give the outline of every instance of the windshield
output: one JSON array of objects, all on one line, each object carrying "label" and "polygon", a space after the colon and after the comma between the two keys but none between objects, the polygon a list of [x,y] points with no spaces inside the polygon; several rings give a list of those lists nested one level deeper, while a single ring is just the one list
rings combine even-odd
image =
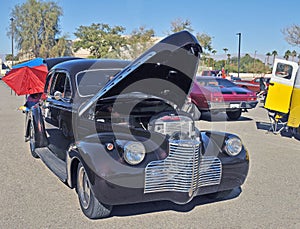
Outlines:
[{"label": "windshield", "polygon": [[206,79],[208,78],[197,77],[197,81],[200,86],[215,87],[235,87],[236,85],[230,81],[226,79],[218,78]]},{"label": "windshield", "polygon": [[76,84],[78,92],[78,93],[81,97],[94,96],[99,90],[103,88],[110,79],[117,73],[122,69],[94,69],[92,70],[88,70],[80,72],[76,75]]}]

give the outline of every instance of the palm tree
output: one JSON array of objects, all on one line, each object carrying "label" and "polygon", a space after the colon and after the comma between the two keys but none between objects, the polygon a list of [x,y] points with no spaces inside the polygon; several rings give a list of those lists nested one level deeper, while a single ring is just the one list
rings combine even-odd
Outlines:
[{"label": "palm tree", "polygon": [[294,59],[297,55],[297,53],[294,49],[291,54],[292,58],[292,61],[294,61]]},{"label": "palm tree", "polygon": [[228,53],[227,55],[228,61],[228,63],[229,65],[230,61],[231,54]]},{"label": "palm tree", "polygon": [[[223,48],[223,49],[225,53],[226,56],[227,54],[228,48]],[[224,61],[224,69],[226,65],[226,61]]]},{"label": "palm tree", "polygon": [[289,50],[287,50],[284,55],[284,57],[287,61],[291,55],[291,51]]},{"label": "palm tree", "polygon": [[276,50],[273,50],[271,54],[272,54],[273,58],[273,66],[274,64],[275,58],[278,54]]},{"label": "palm tree", "polygon": [[267,65],[269,65],[269,59],[271,55],[271,53],[269,51],[267,54],[266,52],[267,60]]},{"label": "palm tree", "polygon": [[[214,48],[211,52],[211,53],[214,55],[214,57],[217,52]],[[214,67],[215,59],[213,59],[213,69]]]}]

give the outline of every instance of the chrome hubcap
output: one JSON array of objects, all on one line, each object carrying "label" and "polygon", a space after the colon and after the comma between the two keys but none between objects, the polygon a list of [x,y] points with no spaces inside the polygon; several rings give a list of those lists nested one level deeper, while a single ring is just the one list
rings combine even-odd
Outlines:
[{"label": "chrome hubcap", "polygon": [[81,167],[78,174],[78,193],[80,198],[80,202],[81,202],[83,208],[86,209],[89,207],[90,201],[91,195],[90,197],[91,191],[89,183],[87,176],[83,167]]},{"label": "chrome hubcap", "polygon": [[30,134],[29,132],[30,138],[30,145],[31,151],[34,151],[35,147],[35,139],[34,132],[34,128],[33,124],[30,124]]}]

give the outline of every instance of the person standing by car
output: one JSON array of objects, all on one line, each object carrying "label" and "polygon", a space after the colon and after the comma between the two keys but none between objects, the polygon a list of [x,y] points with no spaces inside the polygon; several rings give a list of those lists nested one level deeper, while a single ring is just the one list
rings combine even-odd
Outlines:
[{"label": "person standing by car", "polygon": [[259,80],[260,87],[260,91],[257,95],[257,97],[259,97],[265,93],[267,88],[267,85],[265,81],[264,76],[261,76]]},{"label": "person standing by car", "polygon": [[27,98],[26,103],[23,105],[29,109],[37,103],[38,103],[41,97],[42,93],[36,93],[34,94],[30,94]]},{"label": "person standing by car", "polygon": [[221,74],[222,78],[225,79],[226,77],[226,73],[224,67],[222,67]]},{"label": "person standing by car", "polygon": [[31,94],[27,96],[25,104],[19,107],[18,110],[20,110],[24,112],[22,113],[28,112],[31,108],[33,106],[38,103],[41,98],[42,93],[33,93],[35,94]]}]

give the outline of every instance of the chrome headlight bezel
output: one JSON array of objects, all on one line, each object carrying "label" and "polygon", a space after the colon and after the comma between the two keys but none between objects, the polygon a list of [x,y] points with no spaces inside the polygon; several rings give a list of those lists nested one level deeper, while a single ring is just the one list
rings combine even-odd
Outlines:
[{"label": "chrome headlight bezel", "polygon": [[225,144],[224,149],[226,153],[230,156],[236,156],[242,151],[243,147],[243,145],[240,139],[241,138],[239,138],[235,136],[230,136],[232,137],[228,137],[225,141]]},{"label": "chrome headlight bezel", "polygon": [[146,154],[146,150],[144,146],[141,142],[129,141],[124,146],[124,150],[123,157],[126,162],[131,165],[137,165],[141,163],[144,159]]}]

